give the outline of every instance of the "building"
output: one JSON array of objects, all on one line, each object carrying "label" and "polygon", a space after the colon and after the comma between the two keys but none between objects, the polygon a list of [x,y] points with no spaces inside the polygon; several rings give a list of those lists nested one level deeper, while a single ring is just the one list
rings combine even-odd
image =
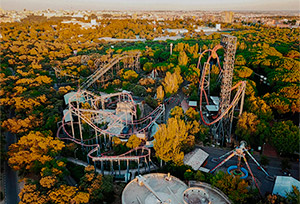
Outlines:
[{"label": "building", "polygon": [[274,185],[272,194],[277,194],[281,196],[286,197],[286,194],[291,192],[293,191],[293,187],[291,186],[296,186],[300,191],[300,182],[296,179],[292,177],[288,176],[276,176],[275,184]]},{"label": "building", "polygon": [[233,23],[233,20],[234,12],[230,11],[225,11],[224,14],[223,19],[225,24],[226,23]]}]

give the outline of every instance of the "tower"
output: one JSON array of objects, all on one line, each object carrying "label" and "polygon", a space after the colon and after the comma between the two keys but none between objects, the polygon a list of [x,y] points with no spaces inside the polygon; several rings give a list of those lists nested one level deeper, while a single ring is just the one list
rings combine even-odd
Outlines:
[{"label": "tower", "polygon": [[[223,70],[221,85],[220,102],[220,112],[223,113],[230,105],[231,94],[232,82],[233,73],[235,57],[237,38],[234,36],[226,35],[222,35],[221,38],[221,44],[223,47],[225,51],[224,55]],[[230,142],[231,130],[233,112],[232,110],[232,114],[229,113],[224,116],[221,120],[219,126],[219,135],[221,139],[227,138],[229,143]]]}]

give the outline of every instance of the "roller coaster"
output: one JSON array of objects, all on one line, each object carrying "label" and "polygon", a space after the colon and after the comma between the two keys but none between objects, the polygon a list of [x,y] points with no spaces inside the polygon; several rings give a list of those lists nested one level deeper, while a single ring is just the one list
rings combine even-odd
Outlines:
[{"label": "roller coaster", "polygon": [[[113,167],[113,162],[117,162],[119,166],[121,162],[126,161],[127,169],[129,168],[129,161],[135,161],[138,165],[138,173],[141,162],[150,170],[150,165],[151,161],[150,156],[151,151],[145,146],[136,148],[119,156],[108,156],[107,153],[100,153],[108,151],[107,147],[111,145],[113,136],[121,139],[121,141],[127,141],[129,137],[134,134],[143,139],[148,140],[152,131],[155,131],[156,121],[163,116],[165,109],[164,103],[160,105],[145,117],[137,120],[135,103],[131,95],[127,92],[122,92],[110,94],[104,94],[101,96],[96,95],[86,90],[80,90],[76,92],[72,92],[65,95],[65,101],[68,102],[68,110],[65,110],[63,119],[57,133],[57,137],[63,140],[68,140],[80,145],[88,150],[87,158],[92,160],[95,164],[100,161],[102,172],[104,163],[110,161]],[[83,123],[87,124],[92,131],[88,132],[96,135],[95,137],[85,139],[83,133]]]},{"label": "roller coaster", "polygon": [[[99,54],[94,54],[91,56],[86,55],[82,55],[80,60],[81,64],[87,64],[91,59],[93,62],[93,67],[96,71],[85,79],[80,86],[81,89],[87,89],[93,84],[98,81],[102,84],[112,79],[120,69],[120,64],[122,64],[123,68],[133,69],[135,71],[139,71],[139,58],[142,52],[133,50],[132,51],[128,51],[118,54],[112,56],[108,55],[99,56]],[[66,77],[70,77],[76,79],[83,78],[68,73],[64,70],[58,67],[52,67],[55,72],[56,78]]]},{"label": "roller coaster", "polygon": [[[120,69],[120,63],[118,62],[122,61],[123,63],[124,68],[132,68],[136,71],[138,71],[139,63],[139,58],[141,54],[139,51],[132,51],[128,52],[125,52],[121,54],[117,55],[114,56],[109,62],[109,63],[104,64],[100,63],[100,59],[95,60],[93,65],[97,68],[95,72],[91,75],[82,83],[80,88],[83,89],[87,89],[94,83],[98,80],[102,83],[104,83],[112,79],[115,75]],[[87,60],[86,58],[85,61]]]},{"label": "roller coaster", "polygon": [[[104,174],[104,164],[110,161],[111,168],[111,172],[114,172],[114,162],[117,162],[120,174],[120,167],[122,162],[126,162],[127,170],[128,175],[131,161],[137,162],[137,170],[139,174],[140,163],[150,171],[151,157],[150,159],[151,150],[145,146],[138,147],[118,156],[110,156],[108,153],[111,146],[113,137],[117,137],[123,142],[127,141],[130,136],[134,134],[147,141],[151,135],[151,133],[157,129],[157,120],[161,119],[164,115],[165,107],[163,103],[145,117],[137,120],[137,114],[136,105],[130,93],[125,91],[117,93],[96,95],[87,90],[92,84],[99,80],[103,83],[111,79],[120,69],[120,63],[123,67],[138,71],[139,67],[139,57],[141,53],[138,51],[130,51],[115,55],[112,58],[104,60],[99,58],[94,61],[94,67],[98,69],[81,84],[80,89],[76,92],[71,92],[65,95],[64,98],[68,109],[64,110],[64,115],[62,120],[59,124],[59,128],[57,132],[57,137],[61,139],[70,141],[80,145],[87,151],[87,161],[92,160],[95,166],[99,161],[101,164],[101,170]],[[91,60],[89,56],[83,55],[80,62],[84,64]],[[58,75],[61,71],[60,69],[54,69]],[[88,129],[88,136],[83,134]],[[90,134],[95,135],[94,137],[89,137]],[[73,75],[69,77],[75,78]],[[151,143],[151,140],[146,143]]]},{"label": "roller coaster", "polygon": [[[232,79],[234,64],[234,57],[236,49],[236,37],[227,35],[222,35],[220,44],[215,46],[213,49],[209,49],[202,52],[199,58],[198,62],[197,67],[201,69],[201,74],[199,83],[200,97],[200,114],[202,122],[206,125],[212,127],[212,131],[214,136],[216,140],[222,140],[222,144],[226,137],[227,142],[230,142],[231,136],[232,123],[234,115],[234,111],[240,101],[239,115],[241,115],[243,108],[244,98],[246,86],[246,81],[241,81],[236,84],[232,87]],[[221,83],[221,89],[220,100],[218,104],[214,104],[217,114],[212,116],[212,120],[210,122],[207,117],[208,114],[204,115],[209,111],[210,103],[209,99],[210,89],[210,80],[211,60],[216,58],[217,64],[218,69],[219,67],[220,73],[219,71],[218,81],[222,80]],[[225,51],[224,57],[223,70],[221,67],[219,58],[216,52],[223,47]],[[205,53],[210,53],[209,57],[202,67],[201,65],[201,60]],[[233,90],[237,90],[232,100],[231,99],[231,94]],[[205,99],[205,104],[206,111],[203,106],[203,96]]]}]

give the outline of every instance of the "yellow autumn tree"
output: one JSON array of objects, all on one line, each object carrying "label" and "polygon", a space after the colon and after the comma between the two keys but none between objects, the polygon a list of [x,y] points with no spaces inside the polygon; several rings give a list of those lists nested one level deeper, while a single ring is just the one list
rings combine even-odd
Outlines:
[{"label": "yellow autumn tree", "polygon": [[178,64],[181,65],[185,65],[183,66],[187,65],[188,61],[188,57],[185,52],[186,51],[180,51],[178,59]]},{"label": "yellow autumn tree", "polygon": [[162,83],[164,87],[164,89],[167,94],[171,94],[176,93],[180,85],[183,81],[183,80],[180,74],[180,67],[176,67],[174,70],[174,73],[172,74],[169,72],[167,72],[165,77]]},{"label": "yellow autumn tree", "polygon": [[123,78],[126,80],[132,80],[137,78],[138,76],[138,75],[135,71],[131,70],[126,71],[123,75]]},{"label": "yellow autumn tree", "polygon": [[167,124],[162,124],[157,132],[154,136],[155,140],[154,144],[154,148],[156,152],[156,156],[157,156],[165,162],[172,161],[177,165],[179,165],[183,164],[184,152],[182,151],[183,145],[187,139],[188,137],[188,129],[184,121],[180,119],[177,117],[173,118],[169,118],[167,122]]},{"label": "yellow autumn tree", "polygon": [[58,188],[56,188],[49,192],[48,194],[49,196],[49,200],[53,203],[65,204],[72,203],[76,204],[87,203],[89,202],[89,197],[90,197],[88,193],[80,192],[78,192],[78,190],[76,187],[64,185],[62,185]]},{"label": "yellow autumn tree", "polygon": [[157,89],[157,94],[156,92],[157,96],[157,99],[161,101],[162,102],[164,98],[164,91],[162,86],[159,86]]},{"label": "yellow autumn tree", "polygon": [[37,161],[43,164],[48,161],[52,160],[54,155],[58,153],[65,146],[63,142],[57,139],[53,139],[50,135],[46,135],[45,133],[31,131],[28,135],[23,136],[17,143],[13,144],[9,147],[9,151],[8,154],[10,157],[8,161],[10,166],[15,170],[25,169],[30,170],[33,166],[36,161]]},{"label": "yellow autumn tree", "polygon": [[200,115],[196,110],[191,107],[189,107],[185,114],[189,119],[194,120],[199,120],[200,119]]},{"label": "yellow autumn tree", "polygon": [[141,143],[141,139],[139,138],[135,135],[131,135],[128,140],[126,144],[127,147],[130,148],[134,148],[138,147]]},{"label": "yellow autumn tree", "polygon": [[183,109],[181,107],[177,106],[176,106],[172,109],[171,110],[170,114],[172,118],[173,117],[177,117],[179,118],[183,117],[184,113],[183,114]]},{"label": "yellow autumn tree", "polygon": [[49,200],[48,196],[44,195],[39,191],[38,190],[36,185],[34,184],[25,184],[23,188],[19,194],[20,201],[19,204],[43,204],[48,202]]}]

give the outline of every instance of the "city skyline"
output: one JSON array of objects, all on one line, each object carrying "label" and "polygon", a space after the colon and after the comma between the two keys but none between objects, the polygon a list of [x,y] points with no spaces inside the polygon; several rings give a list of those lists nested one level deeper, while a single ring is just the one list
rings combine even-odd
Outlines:
[{"label": "city skyline", "polygon": [[201,2],[193,0],[187,0],[183,3],[178,0],[146,0],[142,1],[134,0],[109,0],[111,1],[103,0],[87,0],[83,2],[82,0],[72,0],[74,1],[66,0],[47,0],[43,1],[35,0],[28,0],[24,1],[20,0],[1,0],[1,8],[5,10],[21,10],[25,9],[30,10],[57,9],[80,10],[246,10],[262,11],[285,10],[299,10],[300,6],[299,1],[295,0],[282,1],[278,0],[264,0],[263,2],[259,0],[226,0],[226,2],[219,0],[212,0],[208,2]]}]

